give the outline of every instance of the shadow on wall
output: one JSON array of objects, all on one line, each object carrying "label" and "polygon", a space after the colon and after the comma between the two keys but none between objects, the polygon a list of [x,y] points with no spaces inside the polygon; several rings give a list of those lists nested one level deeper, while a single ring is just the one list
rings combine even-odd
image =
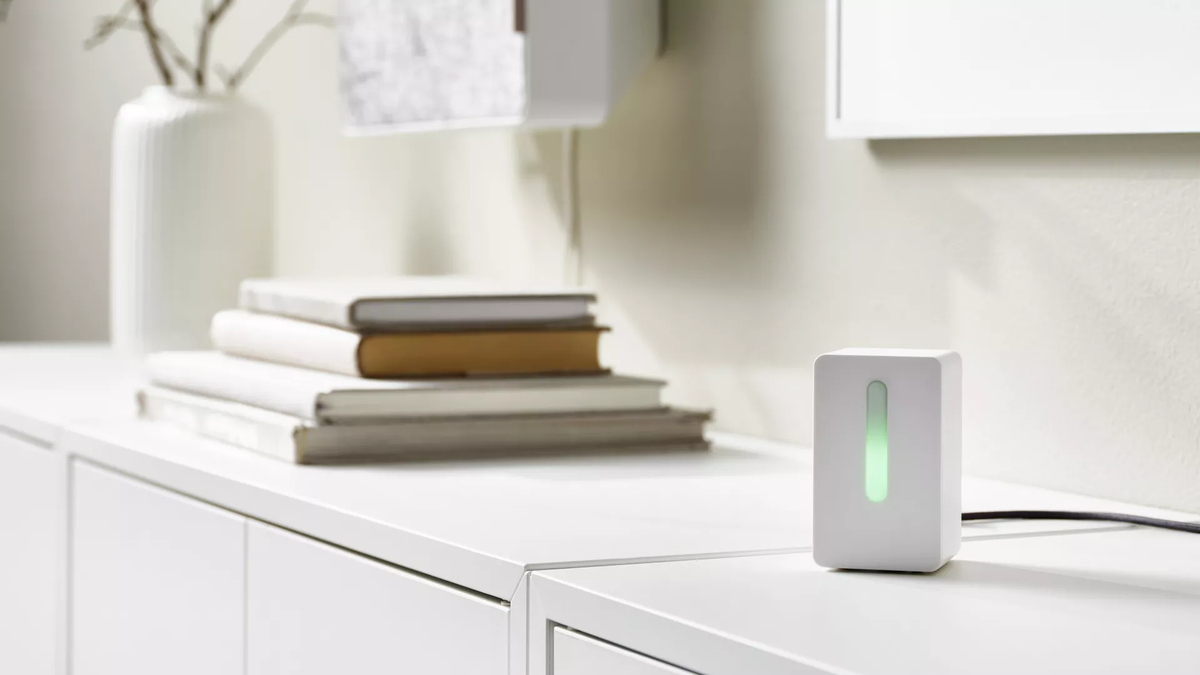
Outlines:
[{"label": "shadow on wall", "polygon": [[453,170],[444,147],[438,142],[448,140],[435,137],[408,136],[397,139],[397,153],[405,164],[404,180],[407,184],[406,197],[397,204],[395,231],[403,234],[398,255],[398,266],[405,274],[439,276],[453,274],[455,270],[454,251],[441,226],[444,212],[440,188],[442,182]]},{"label": "shadow on wall", "polygon": [[[580,145],[580,176],[588,282],[605,290],[605,305],[620,303],[620,310],[639,331],[656,336],[654,346],[681,360],[728,360],[731,345],[707,340],[710,318],[749,323],[756,321],[754,305],[743,300],[756,294],[769,251],[755,210],[764,180],[766,153],[762,119],[764,113],[756,60],[758,3],[674,0],[668,4],[668,50],[638,81],[603,128],[583,132]],[[536,155],[524,169],[546,173],[558,214],[562,214],[562,133],[539,133],[534,136]]]},{"label": "shadow on wall", "polygon": [[[811,438],[811,362],[819,353],[848,345],[956,348],[966,360],[964,428],[967,468],[974,473],[1146,501],[1144,485],[1159,485],[1162,503],[1193,503],[1200,414],[1200,361],[1194,354],[1200,330],[1200,136],[957,139],[867,142],[826,140],[824,132],[824,11],[822,3],[787,0],[676,0],[670,4],[670,50],[640,81],[604,128],[583,133],[581,173],[586,268],[615,318],[610,362],[624,369],[653,362],[671,379],[676,402],[718,408],[720,428],[807,443]],[[556,181],[560,148],[557,134],[535,138],[536,158]]]},{"label": "shadow on wall", "polygon": [[[1088,347],[1064,349],[1064,358],[1104,359],[1104,363],[1154,364],[1154,371],[1128,375],[1163,382],[1200,379],[1200,362],[1185,357],[1190,350],[1182,346],[1200,339],[1200,270],[1194,260],[1200,249],[1200,135],[1148,135],[1140,136],[1046,137],[876,141],[869,146],[883,170],[907,179],[925,176],[924,185],[945,188],[947,181],[928,181],[928,175],[960,164],[972,167],[969,178],[959,179],[959,190],[941,190],[943,199],[955,200],[966,208],[990,214],[1008,248],[1042,278],[1041,294],[1058,303],[1058,318],[1076,326]],[[1195,405],[1165,396],[1157,402],[1182,414],[1195,412]],[[964,269],[986,270],[996,264],[997,255],[980,257]],[[987,180],[987,191],[971,186]]]},{"label": "shadow on wall", "polygon": [[1115,171],[1131,178],[1150,173],[1169,173],[1173,168],[1194,176],[1200,156],[1200,134],[1149,134],[1143,135],[1058,136],[1026,136],[1018,137],[877,140],[868,142],[872,152],[880,162],[899,167],[918,168],[964,162],[1003,171],[1017,170],[1038,175],[1051,175],[1064,170],[1073,175],[1098,174],[1109,176]]},{"label": "shadow on wall", "polygon": [[[882,171],[911,190],[911,200],[937,193],[940,213],[953,208],[985,215],[993,240],[956,296],[954,338],[975,352],[973,384],[966,388],[975,412],[967,418],[968,445],[985,449],[971,468],[984,473],[1027,480],[1043,471],[1070,471],[1093,492],[1143,499],[1111,467],[1152,471],[1151,466],[1194,466],[1195,420],[1200,418],[1200,403],[1194,393],[1200,370],[1193,347],[1200,338],[1200,177],[1200,136],[1154,135],[877,141],[869,146]],[[1023,423],[1002,429],[988,410],[1001,411]],[[1048,455],[1061,458],[1057,470],[1046,465]]]}]

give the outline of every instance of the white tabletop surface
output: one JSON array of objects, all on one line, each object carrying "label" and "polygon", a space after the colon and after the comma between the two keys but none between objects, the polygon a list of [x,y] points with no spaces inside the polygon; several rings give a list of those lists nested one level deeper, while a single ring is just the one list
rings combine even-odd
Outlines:
[{"label": "white tabletop surface", "polygon": [[[5,347],[0,352],[0,425],[32,435],[62,427],[60,450],[235,511],[502,599],[510,599],[526,571],[642,561],[728,556],[755,552],[806,551],[811,545],[811,454],[803,450],[761,451],[755,443],[740,443],[748,449],[717,448],[710,452],[456,461],[350,467],[300,467],[192,436],[173,427],[134,420],[132,406],[135,378],[102,349]],[[1021,508],[1120,510],[1170,517],[1179,514],[983,480],[964,480],[965,510]],[[965,537],[1004,537],[1022,533],[1104,528],[1099,524],[1051,522],[975,523],[964,528]]]},{"label": "white tabletop surface", "polygon": [[122,415],[129,416],[134,413],[136,377],[132,369],[123,365],[107,346],[51,343],[39,344],[14,344],[0,346],[0,427],[45,444],[52,444],[62,423],[68,420],[101,419]]},{"label": "white tabletop surface", "polygon": [[826,571],[814,564],[809,553],[542,572],[535,575],[531,588],[534,621],[552,621],[704,675],[795,675],[815,673],[898,675],[1053,673],[1190,675],[1200,673],[1200,535],[1137,529],[967,542],[960,555],[937,574],[921,575]]}]

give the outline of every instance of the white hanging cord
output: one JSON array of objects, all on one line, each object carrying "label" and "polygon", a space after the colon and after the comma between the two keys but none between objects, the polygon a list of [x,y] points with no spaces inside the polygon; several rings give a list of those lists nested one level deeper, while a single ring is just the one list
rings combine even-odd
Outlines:
[{"label": "white hanging cord", "polygon": [[582,217],[580,201],[579,166],[579,144],[580,138],[578,129],[568,129],[563,133],[562,172],[563,210],[567,244],[564,263],[564,282],[569,285],[582,286],[584,279],[584,260],[582,234]]}]

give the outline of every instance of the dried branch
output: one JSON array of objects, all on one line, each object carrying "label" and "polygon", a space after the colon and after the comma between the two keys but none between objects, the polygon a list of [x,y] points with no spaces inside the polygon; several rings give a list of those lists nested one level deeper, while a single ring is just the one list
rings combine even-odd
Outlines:
[{"label": "dried branch", "polygon": [[[84,41],[84,48],[90,50],[104,43],[119,30],[135,31],[145,35],[154,64],[164,85],[169,87],[176,84],[172,65],[192,79],[198,92],[206,90],[211,46],[214,32],[233,4],[235,0],[203,0],[202,22],[198,25],[197,52],[195,62],[191,61],[171,38],[155,24],[152,11],[157,0],[123,0],[123,4],[115,13],[97,18],[93,34]],[[242,65],[232,71],[218,64],[213,67],[213,72],[232,91],[240,85],[281,38],[294,27],[308,25],[330,27],[337,25],[334,17],[320,13],[304,11],[308,0],[293,0],[287,12],[250,52]],[[12,0],[0,0],[0,20],[2,18]]]},{"label": "dried branch", "polygon": [[197,90],[202,91],[206,88],[206,77],[212,33],[217,25],[224,16],[232,4],[234,0],[222,0],[214,7],[206,0],[204,4],[204,20],[199,32],[195,73],[194,79]]},{"label": "dried branch", "polygon": [[159,32],[153,21],[150,0],[133,0],[137,7],[154,63],[164,84],[169,87],[174,84],[174,77],[162,53],[161,42]]},{"label": "dried branch", "polygon": [[231,91],[241,85],[263,58],[285,34],[295,27],[307,25],[327,27],[334,27],[337,21],[334,17],[319,13],[303,11],[308,0],[294,0],[287,12],[251,51],[243,63],[236,69],[231,72],[219,65],[217,72]]},{"label": "dried branch", "polygon": [[[95,33],[84,42],[84,50],[90,50],[103,43],[114,33],[118,30],[126,30],[140,33],[144,33],[144,26],[140,22],[122,17],[118,15],[97,17]],[[196,67],[168,34],[160,30],[158,36],[161,45],[175,64],[182,70],[195,78]]]},{"label": "dried branch", "polygon": [[179,68],[190,75],[194,82],[199,76],[199,70],[198,66],[192,63],[186,55],[170,37],[164,32],[159,31],[158,36],[163,47],[169,52],[171,57]]},{"label": "dried branch", "polygon": [[221,64],[215,64],[213,68],[213,72],[222,82],[225,85],[226,89],[231,91],[235,88],[232,85],[232,78],[233,74],[226,67]]},{"label": "dried branch", "polygon": [[[140,19],[131,18],[130,14],[136,9],[140,10],[140,4],[135,0],[127,0],[114,14],[101,16],[96,19],[94,32],[84,43],[84,50],[90,50],[104,43],[119,30],[126,30],[147,35],[147,40],[152,39],[147,31],[144,17]],[[155,27],[153,38],[175,64],[194,79],[196,68],[174,41],[165,31]],[[148,9],[154,5],[155,0],[150,0],[146,3]],[[155,49],[151,46],[152,55]]]},{"label": "dried branch", "polygon": [[112,15],[97,17],[94,33],[84,42],[84,49],[89,50],[103,43],[126,22],[130,21],[129,15],[135,8],[133,0],[128,0]]}]

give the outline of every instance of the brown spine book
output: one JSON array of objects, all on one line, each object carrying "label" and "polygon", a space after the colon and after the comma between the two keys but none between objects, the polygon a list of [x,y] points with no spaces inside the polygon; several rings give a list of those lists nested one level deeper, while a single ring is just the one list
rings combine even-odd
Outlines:
[{"label": "brown spine book", "polygon": [[369,378],[404,378],[483,375],[531,375],[602,372],[598,355],[599,338],[606,329],[592,326],[529,328],[500,328],[485,330],[385,333],[362,333],[282,317],[236,310],[218,313],[213,322],[212,335],[215,347],[226,354],[324,371]]}]

